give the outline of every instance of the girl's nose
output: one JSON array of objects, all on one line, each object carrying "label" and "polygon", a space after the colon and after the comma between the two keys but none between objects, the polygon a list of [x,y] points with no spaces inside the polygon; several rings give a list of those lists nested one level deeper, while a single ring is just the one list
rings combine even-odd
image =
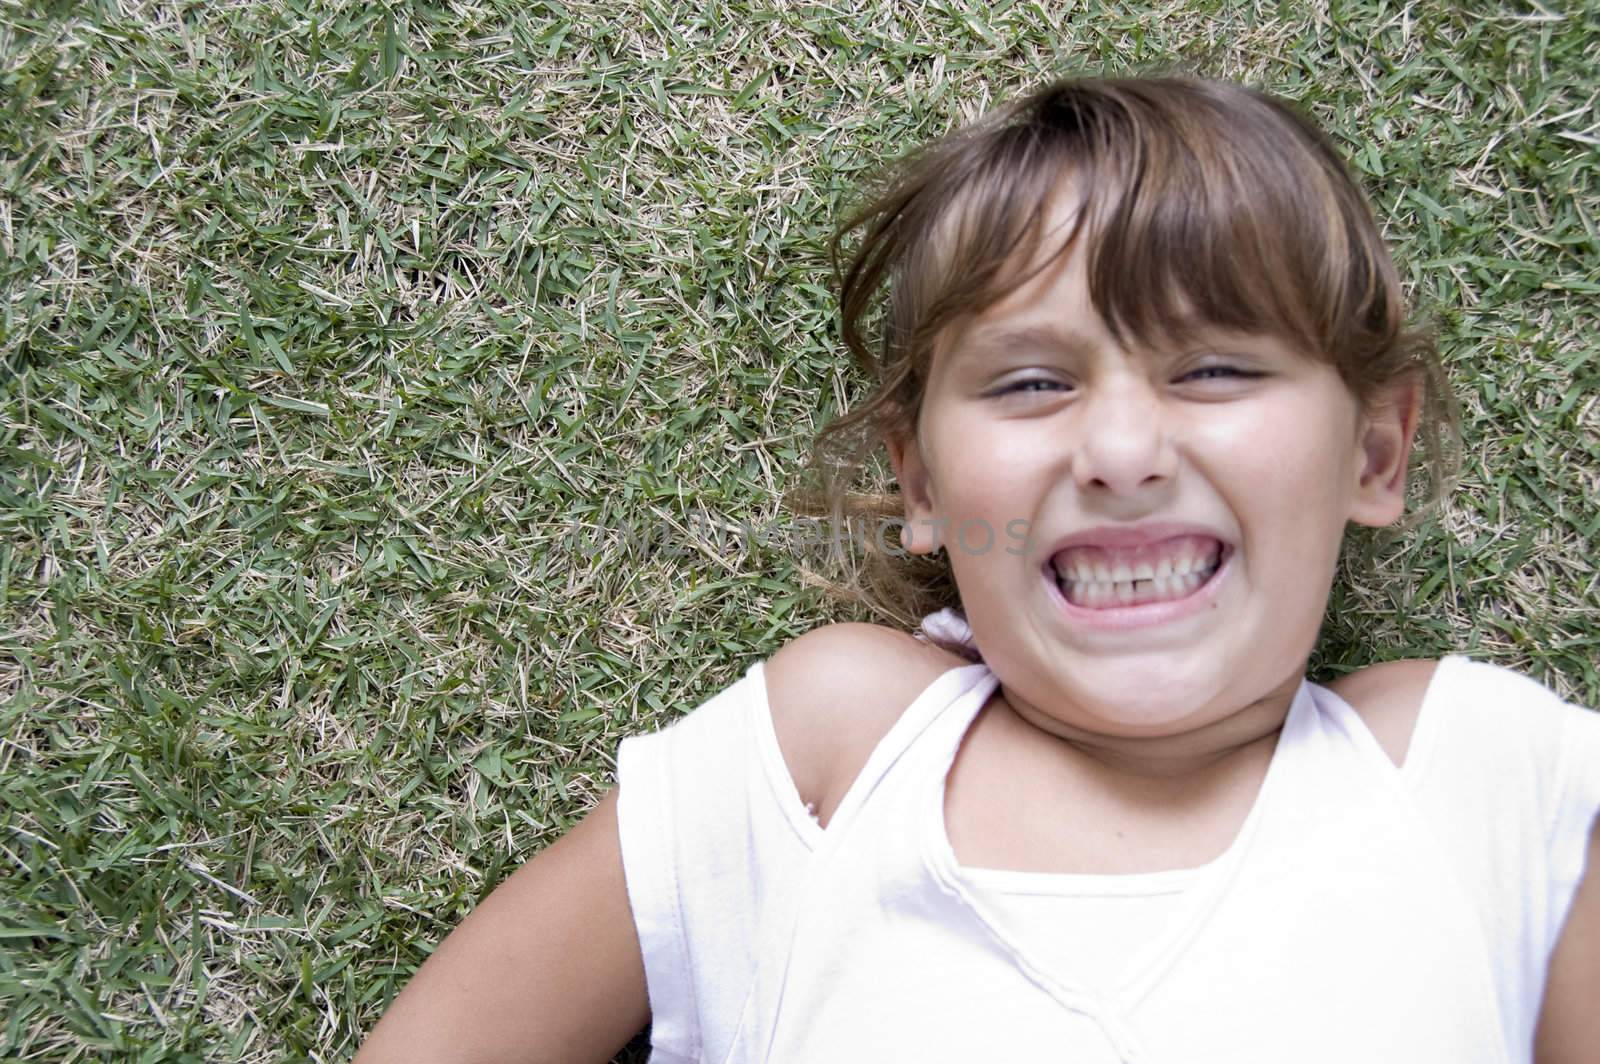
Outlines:
[{"label": "girl's nose", "polygon": [[1148,382],[1127,380],[1104,384],[1081,399],[1078,408],[1079,422],[1072,472],[1081,491],[1100,491],[1127,496],[1172,479],[1178,466],[1162,403]]}]

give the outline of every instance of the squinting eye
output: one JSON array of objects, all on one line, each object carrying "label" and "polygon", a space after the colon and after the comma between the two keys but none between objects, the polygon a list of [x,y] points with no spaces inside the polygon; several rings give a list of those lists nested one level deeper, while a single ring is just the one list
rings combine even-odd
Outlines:
[{"label": "squinting eye", "polygon": [[1259,376],[1258,373],[1242,370],[1235,367],[1223,365],[1201,367],[1185,374],[1179,379],[1184,381],[1195,380],[1204,380],[1230,378],[1253,378]]},{"label": "squinting eye", "polygon": [[1032,386],[1043,386],[1052,388],[1064,387],[1061,382],[1045,378],[1029,378],[1014,382],[998,390],[994,395],[999,396],[1021,392],[1034,393],[1038,390]]}]

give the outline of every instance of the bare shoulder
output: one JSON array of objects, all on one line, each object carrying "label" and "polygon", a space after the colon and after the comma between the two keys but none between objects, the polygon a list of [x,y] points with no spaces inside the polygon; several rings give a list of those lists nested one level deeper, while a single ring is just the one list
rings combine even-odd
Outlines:
[{"label": "bare shoulder", "polygon": [[1418,718],[1424,697],[1439,663],[1430,659],[1408,659],[1376,664],[1342,677],[1327,686],[1351,706],[1364,721],[1380,745],[1397,766],[1403,765]]},{"label": "bare shoulder", "polygon": [[820,821],[825,824],[877,744],[901,714],[941,673],[970,663],[954,653],[887,626],[862,623],[841,623],[819,627],[789,642],[766,661],[763,668],[773,726],[781,752],[802,800],[816,803]]}]

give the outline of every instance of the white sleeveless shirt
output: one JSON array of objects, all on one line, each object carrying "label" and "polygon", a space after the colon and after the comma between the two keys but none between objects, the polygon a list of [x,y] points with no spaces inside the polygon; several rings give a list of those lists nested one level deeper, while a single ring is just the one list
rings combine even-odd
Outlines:
[{"label": "white sleeveless shirt", "polygon": [[1059,875],[956,867],[956,877],[968,892],[983,900],[995,915],[997,927],[1019,939],[1025,939],[1048,969],[1061,973],[1080,985],[1105,986],[1123,976],[1130,953],[1145,946],[1181,914],[1186,894],[1206,870],[1198,869],[1129,875]]},{"label": "white sleeveless shirt", "polygon": [[1010,1062],[1050,1057],[1085,1064],[1120,1062],[1519,1064],[1529,1061],[1548,960],[1582,874],[1588,830],[1600,805],[1600,716],[1563,703],[1539,684],[1506,670],[1453,657],[1442,660],[1429,687],[1403,769],[1395,767],[1353,710],[1325,688],[1304,682],[1294,698],[1256,802],[1229,850],[1204,868],[1143,876],[1055,876],[958,868],[944,828],[943,787],[961,740],[998,682],[982,662],[946,671],[922,692],[879,743],[824,831],[807,813],[786,770],[771,724],[761,664],[667,729],[622,741],[618,752],[619,828],[629,898],[643,955],[652,1017],[652,1064],[818,1061]]}]

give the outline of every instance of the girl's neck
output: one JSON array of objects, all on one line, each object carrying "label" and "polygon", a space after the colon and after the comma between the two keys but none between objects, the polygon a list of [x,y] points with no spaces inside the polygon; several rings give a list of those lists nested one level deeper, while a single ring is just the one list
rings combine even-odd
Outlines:
[{"label": "girl's neck", "polygon": [[1070,725],[1002,691],[1000,697],[1020,726],[1060,739],[1060,754],[1080,764],[1086,759],[1098,774],[1161,786],[1200,783],[1218,771],[1226,772],[1238,761],[1270,756],[1301,682],[1298,674],[1232,714],[1198,728],[1175,735],[1155,737],[1128,737],[1102,734]]}]

